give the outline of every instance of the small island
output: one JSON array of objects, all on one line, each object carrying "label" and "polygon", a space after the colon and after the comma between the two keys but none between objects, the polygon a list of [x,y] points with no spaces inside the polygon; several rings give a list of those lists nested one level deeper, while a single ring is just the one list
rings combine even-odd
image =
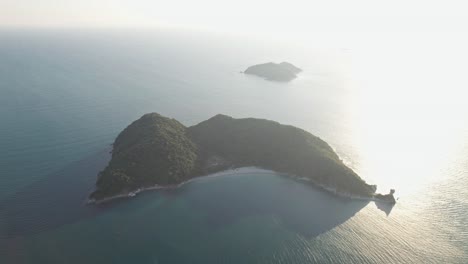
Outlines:
[{"label": "small island", "polygon": [[299,179],[305,180],[341,196],[379,200],[395,203],[385,195],[375,194],[376,186],[368,184],[342,162],[338,156],[326,142],[302,129],[268,120],[251,118],[237,119],[220,114],[191,127],[186,127],[175,119],[171,119],[155,113],[148,113],[132,123],[119,134],[113,145],[112,158],[108,165],[98,176],[95,190],[90,196],[90,202],[97,202],[125,196],[134,196],[139,192],[146,189],[176,186],[193,178],[233,168],[248,167],[257,167],[283,173]]},{"label": "small island", "polygon": [[268,62],[268,63],[254,65],[247,68],[244,72],[246,74],[255,75],[259,77],[265,78],[266,80],[282,82],[288,82],[296,78],[297,78],[297,74],[301,72],[302,70],[292,64],[287,62],[283,62],[279,63]]},{"label": "small island", "polygon": [[391,204],[395,204],[396,202],[396,201],[393,194],[395,193],[395,190],[391,188],[390,193],[383,195],[385,194],[375,194],[374,196],[375,200],[381,201],[382,202],[386,202]]}]

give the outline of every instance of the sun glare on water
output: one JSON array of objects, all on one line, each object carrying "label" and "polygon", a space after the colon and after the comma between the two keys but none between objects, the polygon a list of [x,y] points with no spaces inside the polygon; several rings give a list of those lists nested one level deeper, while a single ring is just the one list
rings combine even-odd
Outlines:
[{"label": "sun glare on water", "polygon": [[421,184],[441,179],[440,174],[441,169],[447,166],[457,154],[457,149],[466,136],[468,125],[468,108],[464,102],[468,96],[463,71],[466,67],[467,52],[460,47],[454,46],[455,39],[417,38],[410,36],[404,43],[400,40],[371,48],[368,46],[352,51],[352,75],[355,82],[349,112],[350,118],[353,125],[353,139],[360,148],[357,169],[364,178],[379,183],[379,191],[386,192],[391,188],[397,188],[400,196],[416,191]]}]

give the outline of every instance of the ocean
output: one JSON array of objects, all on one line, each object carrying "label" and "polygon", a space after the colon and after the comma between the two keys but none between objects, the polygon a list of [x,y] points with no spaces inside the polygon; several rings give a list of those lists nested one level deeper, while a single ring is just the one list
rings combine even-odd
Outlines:
[{"label": "ocean", "polygon": [[[443,53],[431,46],[418,46],[418,42],[379,46],[364,39],[357,43],[339,42],[335,39],[312,39],[311,43],[279,41],[254,37],[165,30],[156,31],[80,30],[4,30],[0,30],[0,263],[468,263],[468,107],[466,103],[466,81],[462,78],[467,66],[461,62],[467,53],[459,49],[443,49],[443,40],[436,45]],[[383,204],[339,198],[314,187],[276,173],[255,168],[245,168],[196,179],[177,188],[144,192],[131,199],[122,199],[100,205],[85,205],[86,198],[93,189],[97,174],[108,162],[112,143],[118,133],[134,120],[150,111],[177,119],[186,125],[193,125],[220,113],[238,118],[249,117],[265,118],[300,127],[327,141],[348,166],[383,193],[396,188],[397,204],[393,207]],[[289,61],[303,69],[298,79],[288,83],[275,83],[239,73],[251,65],[269,61]],[[419,39],[427,44],[428,36]]]}]

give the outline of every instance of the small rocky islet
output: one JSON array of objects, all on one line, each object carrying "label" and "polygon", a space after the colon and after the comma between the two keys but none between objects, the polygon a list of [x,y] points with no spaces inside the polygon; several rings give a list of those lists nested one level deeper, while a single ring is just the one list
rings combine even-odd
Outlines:
[{"label": "small rocky islet", "polygon": [[187,127],[174,119],[168,118],[156,113],[148,113],[132,123],[120,133],[113,144],[112,158],[106,168],[99,173],[95,190],[90,196],[90,202],[97,202],[121,196],[133,196],[141,190],[149,188],[175,186],[193,178],[233,168],[248,167],[257,167],[286,174],[309,181],[323,188],[342,196],[374,199],[394,204],[393,192],[387,195],[375,194],[376,186],[368,184],[342,162],[334,151],[326,142],[306,131],[296,127],[264,119],[248,118],[238,119],[219,114],[194,126]]},{"label": "small rocky islet", "polygon": [[278,63],[269,62],[268,63],[258,64],[249,67],[242,73],[250,75],[254,75],[265,79],[271,81],[284,82],[288,82],[296,78],[298,73],[299,73],[303,70],[288,62],[284,62]]}]

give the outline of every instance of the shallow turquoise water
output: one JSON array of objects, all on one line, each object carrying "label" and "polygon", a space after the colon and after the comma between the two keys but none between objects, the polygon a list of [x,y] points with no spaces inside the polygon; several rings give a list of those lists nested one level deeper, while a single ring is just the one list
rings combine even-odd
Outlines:
[{"label": "shallow turquoise water", "polygon": [[[468,126],[464,123],[465,109],[439,117],[431,105],[419,112],[405,112],[405,116],[413,116],[445,128],[444,133],[421,124],[423,131],[409,125],[415,121],[379,109],[380,92],[365,92],[373,101],[373,109],[358,108],[367,103],[355,99],[357,93],[350,78],[348,55],[333,51],[319,51],[279,47],[252,40],[181,33],[154,32],[150,35],[135,33],[5,31],[0,34],[0,226],[0,263],[328,263],[468,263],[468,187]],[[383,191],[396,187],[400,202],[392,209],[369,203],[339,199],[309,186],[270,172],[246,169],[217,177],[200,178],[178,189],[148,192],[130,200],[119,201],[103,206],[84,206],[85,197],[92,189],[97,172],[105,166],[112,141],[125,126],[143,114],[154,111],[177,119],[189,126],[219,113],[240,117],[252,116],[271,119],[301,127],[325,139],[353,169],[370,182],[378,184]],[[238,73],[253,63],[289,60],[306,69],[300,78],[288,84],[276,84]],[[405,102],[392,102],[406,111]],[[392,123],[399,117],[408,123]],[[368,112],[378,113],[378,122]],[[395,136],[399,141],[385,144]],[[389,126],[402,126],[389,132]]]}]

